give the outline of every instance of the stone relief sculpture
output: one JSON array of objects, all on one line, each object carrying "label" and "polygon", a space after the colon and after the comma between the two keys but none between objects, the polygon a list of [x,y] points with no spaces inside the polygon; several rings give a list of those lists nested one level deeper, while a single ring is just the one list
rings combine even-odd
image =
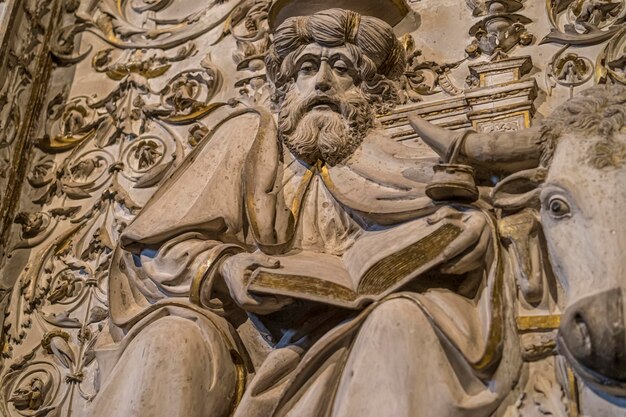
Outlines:
[{"label": "stone relief sculpture", "polygon": [[[536,6],[517,0],[467,1],[469,19],[461,32],[475,38],[455,45],[460,55],[434,61],[427,31],[406,28],[403,16],[428,7],[417,3],[350,1],[331,4],[276,0],[215,1],[203,6],[147,1],[106,0],[51,4],[52,22],[62,19],[57,30],[47,29],[44,44],[62,69],[82,61],[113,83],[110,92],[84,95],[51,89],[36,158],[25,180],[36,192],[32,200],[40,209],[20,209],[11,220],[17,233],[6,251],[12,255],[37,247],[7,298],[6,316],[1,316],[0,414],[10,416],[398,416],[597,417],[622,415],[625,382],[623,288],[625,221],[618,207],[626,201],[625,172],[623,57],[623,1],[547,1],[543,43],[563,44],[550,60],[541,63],[549,98],[539,96],[533,40],[542,33]],[[531,119],[542,100],[565,99],[558,86],[568,87],[571,99],[531,128]],[[226,70],[219,43],[228,43],[238,78]],[[595,64],[584,47],[605,44]],[[592,81],[604,84],[573,94]]]},{"label": "stone relief sculpture", "polygon": [[[94,403],[94,415],[150,415],[191,414],[200,409],[211,415],[226,415],[236,408],[235,415],[344,415],[425,413],[446,415],[461,407],[466,415],[490,415],[510,384],[519,357],[500,362],[507,326],[503,311],[502,259],[494,245],[493,219],[479,208],[446,206],[438,209],[424,193],[437,159],[390,141],[376,125],[374,115],[399,99],[393,81],[405,68],[404,51],[386,22],[348,10],[332,9],[308,16],[288,18],[274,33],[274,41],[266,61],[279,106],[278,127],[265,109],[250,109],[225,121],[190,157],[121,236],[121,245],[113,259],[109,286],[111,315],[108,340],[103,336],[96,354],[101,359],[102,387]],[[456,140],[465,140],[466,157],[490,158],[489,170],[507,171],[530,162],[517,160],[504,149],[500,154],[484,155],[479,136],[460,134]],[[250,362],[254,333],[265,333],[269,351],[256,370]],[[180,402],[159,401],[172,378],[185,384]],[[247,335],[236,332],[242,310],[250,315],[252,325]],[[496,372],[502,390],[491,391],[482,381]],[[455,141],[437,144],[445,153]],[[376,369],[378,384],[371,384],[372,369]],[[220,381],[209,386],[198,381]]]}]

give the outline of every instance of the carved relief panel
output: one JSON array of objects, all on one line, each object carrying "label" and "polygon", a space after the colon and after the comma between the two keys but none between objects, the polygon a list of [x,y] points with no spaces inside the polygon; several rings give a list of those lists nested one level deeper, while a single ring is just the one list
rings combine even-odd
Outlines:
[{"label": "carved relief panel", "polygon": [[5,83],[0,92],[0,181],[3,229],[0,281],[0,415],[13,416],[398,416],[622,416],[626,369],[623,308],[624,220],[617,207],[624,202],[624,124],[626,43],[625,0],[459,0],[310,2],[302,0],[99,0],[30,2],[5,4],[12,30],[1,52]]}]

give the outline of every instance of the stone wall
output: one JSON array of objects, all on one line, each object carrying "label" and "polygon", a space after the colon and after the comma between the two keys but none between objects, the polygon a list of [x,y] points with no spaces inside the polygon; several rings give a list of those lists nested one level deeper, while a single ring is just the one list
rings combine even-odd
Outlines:
[{"label": "stone wall", "polygon": [[[6,32],[0,55],[0,219],[0,267],[0,304],[3,308],[0,369],[0,416],[80,416],[99,391],[94,346],[108,319],[107,274],[119,236],[155,192],[213,128],[237,106],[271,106],[271,89],[266,80],[264,58],[271,41],[268,20],[271,0],[51,1],[28,0],[0,5]],[[377,118],[394,139],[432,154],[408,124],[407,115],[412,112],[449,129],[473,128],[480,132],[515,131],[528,128],[578,92],[595,84],[626,82],[625,0],[606,1],[600,9],[584,9],[594,1],[531,0],[496,3],[479,0],[412,0],[407,3],[411,12],[395,29],[410,58],[401,82],[402,104]],[[499,414],[508,416],[619,416],[623,409],[597,406],[598,398],[578,385],[571,370],[555,355],[554,337],[562,307],[559,288],[532,307],[522,296],[514,309],[528,362],[526,374],[536,375]],[[555,382],[555,373],[567,375]]]}]

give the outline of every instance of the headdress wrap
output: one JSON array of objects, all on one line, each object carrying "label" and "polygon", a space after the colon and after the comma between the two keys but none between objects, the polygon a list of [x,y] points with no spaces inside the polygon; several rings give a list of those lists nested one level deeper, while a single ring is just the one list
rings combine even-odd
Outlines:
[{"label": "headdress wrap", "polygon": [[[335,9],[329,9],[307,16],[292,17],[285,20],[275,31],[273,44],[266,58],[267,69],[270,80],[280,87],[293,76],[289,72],[290,66],[283,66],[284,62],[289,62],[290,56],[304,46],[313,43],[328,47],[334,47],[347,44],[355,46],[374,65],[375,73],[382,75],[390,79],[395,79],[404,72],[406,63],[405,50],[393,32],[391,26],[382,20],[371,16],[364,16],[351,10]],[[374,75],[373,71],[369,71],[370,76]]]},{"label": "headdress wrap", "polygon": [[307,29],[308,18],[303,16],[299,16],[301,17],[296,17],[295,26],[297,37],[300,42],[305,43],[309,42],[310,38],[309,33]]},{"label": "headdress wrap", "polygon": [[345,38],[347,43],[355,44],[359,29],[361,21],[361,15],[357,13],[352,11],[348,11],[347,16],[346,31]]}]

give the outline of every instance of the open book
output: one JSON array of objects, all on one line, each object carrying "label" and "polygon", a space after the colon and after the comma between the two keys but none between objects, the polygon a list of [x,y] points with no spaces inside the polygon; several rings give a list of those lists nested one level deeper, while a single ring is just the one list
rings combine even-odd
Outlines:
[{"label": "open book", "polygon": [[280,261],[280,267],[275,269],[261,268],[255,270],[251,277],[249,288],[253,292],[286,296],[336,305],[347,308],[358,308],[369,302],[381,299],[443,261],[442,251],[461,234],[462,228],[444,221],[436,225],[428,225],[422,218],[411,222],[382,231],[368,232],[357,240],[353,246],[341,257],[311,252],[304,252],[277,257]]}]

